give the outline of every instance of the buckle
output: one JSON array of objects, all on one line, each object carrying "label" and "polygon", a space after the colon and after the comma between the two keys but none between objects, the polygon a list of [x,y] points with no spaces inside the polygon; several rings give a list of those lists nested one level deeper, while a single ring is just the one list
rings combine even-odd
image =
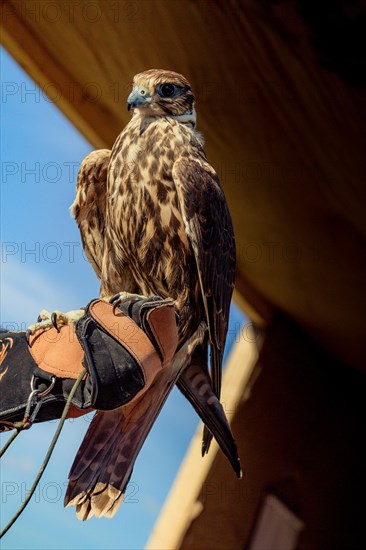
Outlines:
[{"label": "buckle", "polygon": [[31,381],[31,391],[28,398],[24,416],[22,421],[14,422],[13,427],[18,430],[28,429],[32,426],[41,407],[43,403],[44,398],[50,393],[54,386],[56,382],[56,376],[52,376],[50,384],[46,389],[42,391],[36,388],[35,384],[37,376],[33,374]]}]

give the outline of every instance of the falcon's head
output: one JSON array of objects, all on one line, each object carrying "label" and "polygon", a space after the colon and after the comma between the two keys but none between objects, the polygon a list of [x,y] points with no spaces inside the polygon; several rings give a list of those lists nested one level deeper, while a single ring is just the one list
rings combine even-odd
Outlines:
[{"label": "falcon's head", "polygon": [[186,78],[178,73],[166,70],[156,69],[151,69],[138,74],[133,78],[133,89],[127,100],[129,111],[131,107],[138,110],[140,115],[149,117],[154,116],[176,116],[190,114],[193,112],[195,98],[191,88],[190,84]]}]

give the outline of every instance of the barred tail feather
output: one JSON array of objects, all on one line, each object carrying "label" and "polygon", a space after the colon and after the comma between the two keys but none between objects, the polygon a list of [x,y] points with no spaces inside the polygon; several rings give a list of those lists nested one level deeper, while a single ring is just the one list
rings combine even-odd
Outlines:
[{"label": "barred tail feather", "polygon": [[202,347],[198,347],[193,356],[191,364],[182,373],[177,385],[193,406],[205,424],[202,451],[202,456],[207,452],[213,435],[225,455],[226,455],[236,474],[240,478],[242,473],[236,444],[223,408],[220,402],[213,391],[211,384],[211,379],[207,367],[207,351]]},{"label": "barred tail feather", "polygon": [[[128,454],[131,449],[123,434],[125,419],[122,408],[107,412],[99,411],[94,417],[80,448],[76,456],[69,475],[69,483],[65,498],[65,506],[76,506],[76,512],[78,519],[84,520],[89,519],[94,515],[112,517],[117,510],[123,499],[123,494],[131,473],[133,465],[128,462]],[[119,470],[119,480],[113,473]],[[123,468],[124,463],[127,467]]]},{"label": "barred tail feather", "polygon": [[[215,345],[210,346],[212,385],[214,394],[217,396],[218,400],[220,400],[221,388],[221,384],[222,362],[223,355],[222,351],[218,349]],[[208,453],[213,435],[205,424],[203,432],[202,445],[202,456]]]},{"label": "barred tail feather", "polygon": [[144,442],[170,392],[182,371],[191,361],[194,348],[204,340],[206,327],[203,322],[194,335],[177,352],[171,364],[163,368],[158,374],[147,392],[137,400],[112,411],[98,411],[94,417],[85,437],[76,456],[69,475],[69,482],[65,497],[65,506],[75,506],[78,519],[85,520],[95,516],[113,517],[122,502],[124,493],[131,475],[135,461]]}]

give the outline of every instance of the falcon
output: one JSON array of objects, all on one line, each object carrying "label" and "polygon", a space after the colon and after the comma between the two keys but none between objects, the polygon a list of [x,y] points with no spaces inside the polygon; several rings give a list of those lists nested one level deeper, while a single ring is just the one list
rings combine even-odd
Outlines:
[{"label": "falcon", "polygon": [[[179,373],[177,385],[194,407],[205,424],[202,448],[202,456],[208,451],[213,434],[239,476],[241,471],[235,443],[220,402],[221,372],[235,272],[235,244],[232,223],[227,205],[217,174],[207,161],[201,134],[196,131],[195,95],[186,77],[172,71],[153,69],[135,75],[127,104],[133,114],[130,121],[118,137],[111,151],[106,149],[94,151],[83,160],[78,175],[76,197],[71,209],[79,228],[85,253],[100,282],[100,297],[106,300],[123,289],[126,293],[173,298],[179,318],[179,350],[184,347],[204,321],[205,334],[189,358],[189,365]],[[136,428],[135,449],[126,453],[126,432],[132,427],[123,411],[97,412],[71,469],[65,503],[77,506],[78,517],[85,520],[92,515],[113,515],[124,493],[132,468],[120,465],[133,461],[159,411],[172,382],[172,377],[169,384],[158,384],[155,390],[160,394],[155,409],[145,408],[144,422]],[[210,351],[210,373],[208,369],[208,347]]]}]

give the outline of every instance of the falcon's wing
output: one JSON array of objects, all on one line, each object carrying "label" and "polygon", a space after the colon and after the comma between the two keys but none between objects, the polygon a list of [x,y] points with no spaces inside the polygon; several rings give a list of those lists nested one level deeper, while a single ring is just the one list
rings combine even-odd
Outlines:
[{"label": "falcon's wing", "polygon": [[86,255],[98,278],[100,279],[103,253],[103,248],[105,221],[105,203],[107,173],[111,152],[112,151],[105,149],[94,151],[85,157],[81,164],[78,174],[75,200],[71,207],[71,212],[77,223],[80,231],[83,247]]},{"label": "falcon's wing", "polygon": [[186,158],[180,158],[174,163],[173,176],[185,225],[185,230],[194,251],[208,325],[211,351],[211,371],[213,392],[219,397],[221,388],[221,367],[227,331],[230,305],[234,284],[236,258],[235,249],[235,241],[231,219],[227,204],[216,173],[209,164]]}]

